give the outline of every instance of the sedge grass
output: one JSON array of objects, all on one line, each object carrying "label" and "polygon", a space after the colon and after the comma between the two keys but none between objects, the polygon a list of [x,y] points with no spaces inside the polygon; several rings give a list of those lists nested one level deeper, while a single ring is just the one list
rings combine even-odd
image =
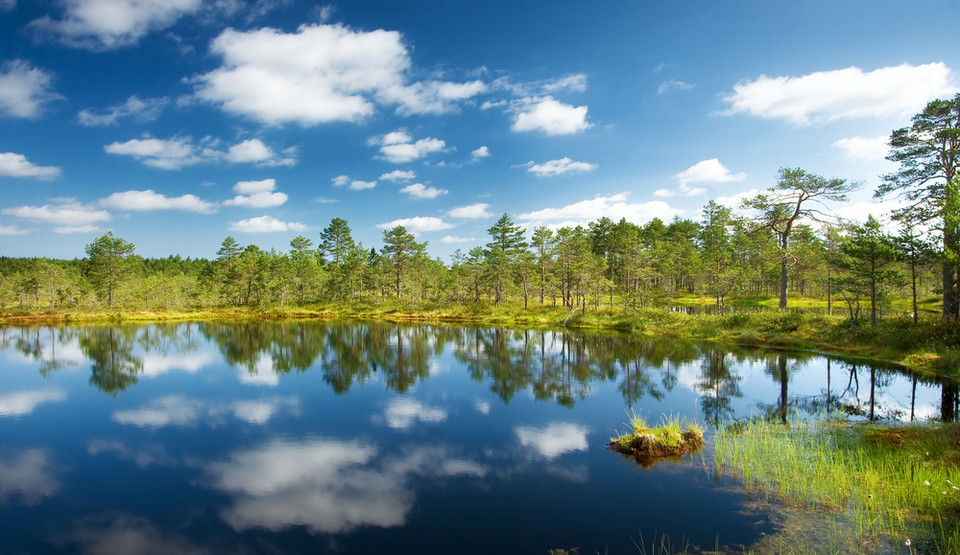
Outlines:
[{"label": "sedge grass", "polygon": [[931,425],[897,428],[858,424],[829,423],[782,425],[754,421],[741,427],[719,430],[715,437],[715,472],[736,477],[759,501],[775,502],[809,511],[829,513],[840,519],[828,538],[818,538],[821,545],[841,545],[852,551],[888,551],[896,546],[941,553],[960,553],[960,489],[953,484],[960,481],[960,428],[956,425]]},{"label": "sedge grass", "polygon": [[704,437],[703,428],[694,422],[683,422],[679,417],[662,415],[660,426],[651,428],[642,416],[632,411],[629,423],[630,430],[626,432],[617,432],[608,445],[610,449],[624,454],[633,455],[639,462],[656,457],[677,457],[702,446]]}]

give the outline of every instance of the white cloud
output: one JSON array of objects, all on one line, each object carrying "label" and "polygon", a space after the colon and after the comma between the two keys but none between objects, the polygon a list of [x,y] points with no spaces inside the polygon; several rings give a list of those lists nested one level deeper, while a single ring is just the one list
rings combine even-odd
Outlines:
[{"label": "white cloud", "polygon": [[168,197],[149,189],[141,191],[129,191],[114,193],[100,201],[99,205],[116,210],[129,211],[177,210],[207,214],[216,212],[216,205],[202,200],[194,195],[188,193],[178,197]]},{"label": "white cloud", "polygon": [[702,195],[708,192],[708,189],[702,187],[694,188],[684,183],[680,183],[674,189],[659,189],[653,192],[653,196],[663,198],[669,198],[679,196],[684,196],[689,197]]},{"label": "white cloud", "polygon": [[416,448],[394,457],[379,457],[376,445],[355,440],[342,441],[320,438],[297,442],[275,440],[262,446],[233,453],[226,460],[208,465],[206,469],[211,485],[233,497],[233,504],[220,512],[223,519],[237,531],[258,528],[277,532],[292,527],[303,527],[312,533],[341,534],[366,526],[387,527],[402,526],[415,501],[415,492],[408,484],[415,477],[426,477],[434,484],[443,478],[462,477],[483,478],[489,470],[482,465],[471,460],[452,458],[444,448]]},{"label": "white cloud", "polygon": [[865,72],[857,67],[813,73],[797,77],[788,76],[770,77],[763,75],[753,81],[742,81],[734,86],[734,92],[723,99],[731,106],[724,114],[748,113],[757,117],[785,120],[796,126],[827,123],[841,119],[911,115],[923,108],[930,100],[954,94],[958,89],[949,69],[943,62],[916,66],[905,64]]},{"label": "white cloud", "polygon": [[551,423],[545,428],[539,428],[524,426],[516,427],[514,431],[522,447],[530,447],[544,458],[551,460],[566,453],[580,451],[586,451],[588,447],[587,438],[588,428],[572,423]]},{"label": "white cloud", "polygon": [[371,189],[375,187],[377,183],[376,181],[372,181],[352,180],[349,185],[348,188],[352,190],[364,190]]},{"label": "white cloud", "polygon": [[211,51],[223,57],[223,66],[196,78],[198,98],[221,105],[226,111],[247,116],[270,125],[293,123],[308,126],[337,121],[359,122],[375,113],[375,102],[398,106],[397,111],[403,114],[442,113],[453,110],[458,102],[468,99],[484,91],[487,86],[478,81],[459,83],[434,81],[407,82],[412,64],[400,33],[381,29],[368,32],[356,31],[341,25],[301,25],[295,33],[286,33],[270,28],[242,31],[227,29],[212,42]]},{"label": "white cloud", "polygon": [[348,189],[353,190],[365,190],[375,188],[377,181],[365,181],[351,178],[350,176],[344,175],[340,175],[332,179],[332,184],[338,187],[347,186]]},{"label": "white cloud", "polygon": [[197,11],[201,6],[201,0],[64,0],[65,10],[62,19],[56,20],[46,15],[30,24],[36,28],[59,35],[63,43],[70,46],[97,49],[106,49],[132,45],[149,32],[166,28],[182,16]]},{"label": "white cloud", "polygon": [[634,223],[642,224],[656,217],[662,220],[667,220],[683,212],[661,201],[654,201],[643,203],[633,203],[627,202],[630,193],[621,193],[613,196],[600,196],[558,208],[548,208],[518,215],[517,220],[530,227],[550,224],[556,226],[585,225],[602,217],[608,217],[615,222],[623,218]]},{"label": "white cloud", "polygon": [[0,115],[5,115],[22,118],[32,118],[40,115],[44,104],[61,97],[51,90],[53,78],[51,74],[43,70],[32,67],[24,60],[12,60],[4,63],[3,68],[0,72]]},{"label": "white cloud", "polygon": [[248,423],[259,425],[265,424],[275,416],[283,412],[295,414],[299,411],[300,403],[298,397],[276,397],[253,400],[240,400],[227,403],[212,403],[176,395],[171,395],[155,399],[141,408],[113,411],[112,418],[119,423],[146,428],[158,428],[170,426],[187,427],[202,424],[215,425],[223,420],[227,415]]},{"label": "white cloud", "polygon": [[156,428],[168,426],[187,426],[196,425],[205,413],[205,406],[202,401],[190,399],[182,396],[172,395],[156,399],[143,408],[126,410],[117,410],[112,413],[112,419],[119,423],[134,425],[139,427]]},{"label": "white cloud", "polygon": [[527,98],[521,101],[515,108],[514,121],[511,127],[514,132],[539,131],[551,136],[556,135],[574,134],[585,130],[592,126],[586,119],[588,109],[586,105],[577,107],[560,102],[549,96],[539,98]]},{"label": "white cloud", "polygon": [[57,177],[61,174],[61,168],[53,166],[38,166],[28,161],[25,155],[11,152],[0,153],[0,176],[15,177],[25,177],[46,180],[50,180]]},{"label": "white cloud", "polygon": [[434,424],[444,422],[447,418],[447,411],[443,409],[429,406],[407,398],[399,398],[391,401],[385,409],[383,417],[388,427],[398,430],[409,430],[417,421]]},{"label": "white cloud", "polygon": [[402,188],[399,192],[409,194],[415,198],[426,199],[431,199],[448,194],[449,190],[432,187],[427,187],[420,183],[415,183]]},{"label": "white cloud", "polygon": [[715,201],[719,204],[734,209],[739,208],[743,201],[749,198],[755,197],[760,191],[757,189],[753,189],[746,191],[729,196],[721,196],[716,198]]},{"label": "white cloud", "polygon": [[0,0],[0,11],[11,11],[16,8],[17,0]]},{"label": "white cloud", "polygon": [[473,219],[478,219],[491,217],[493,214],[487,211],[490,205],[485,203],[477,203],[469,205],[456,207],[446,213],[447,215],[454,218]]},{"label": "white cloud", "polygon": [[62,471],[52,462],[50,454],[43,450],[35,449],[28,449],[8,458],[0,458],[0,504],[15,494],[19,496],[25,505],[37,505],[45,498],[53,495],[60,489],[60,481],[57,475]]},{"label": "white cloud", "polygon": [[467,238],[456,236],[451,235],[447,235],[442,238],[439,242],[446,244],[458,244],[475,242],[477,240],[474,238]]},{"label": "white cloud", "polygon": [[65,200],[55,205],[48,204],[41,206],[22,206],[3,209],[0,213],[41,223],[45,223],[62,226],[66,228],[83,228],[97,222],[110,220],[111,216],[107,211],[80,204],[72,200]]},{"label": "white cloud", "polygon": [[166,140],[149,138],[145,139],[132,139],[123,143],[115,142],[104,147],[105,153],[130,156],[149,166],[161,169],[172,170],[198,164],[204,161],[203,152],[198,150],[189,138],[177,138]]},{"label": "white cloud", "polygon": [[255,181],[241,181],[236,183],[233,188],[234,193],[245,195],[274,191],[276,186],[276,180],[272,178]]},{"label": "white cloud", "polygon": [[87,234],[97,232],[102,229],[94,225],[79,225],[77,226],[62,226],[53,228],[53,232],[60,234]]},{"label": "white cloud", "polygon": [[414,142],[412,137],[403,130],[398,130],[385,135],[370,138],[367,143],[373,146],[379,146],[380,153],[379,157],[393,163],[406,163],[426,156],[435,152],[443,152],[446,146],[445,140],[433,138],[420,139]]},{"label": "white cloud", "polygon": [[660,84],[658,88],[658,94],[663,94],[672,90],[689,90],[694,88],[696,84],[692,84],[677,80],[669,80]]},{"label": "white cloud", "polygon": [[379,224],[375,227],[382,229],[391,229],[397,226],[403,226],[409,231],[414,234],[425,232],[445,230],[456,226],[445,222],[442,219],[434,217],[418,217],[399,219],[388,222]]},{"label": "white cloud", "polygon": [[206,137],[196,144],[188,137],[178,137],[165,140],[148,137],[143,139],[132,139],[122,143],[115,142],[105,146],[104,150],[109,154],[126,155],[142,161],[146,165],[160,169],[173,170],[203,163],[210,163],[222,160],[232,163],[253,163],[257,165],[270,167],[295,165],[297,161],[294,155],[296,148],[286,149],[282,155],[276,153],[259,139],[250,139],[229,147],[226,152],[217,149],[220,141],[211,137]]},{"label": "white cloud", "polygon": [[471,152],[471,159],[475,161],[485,158],[490,156],[491,154],[488,147],[484,145],[476,149]]},{"label": "white cloud", "polygon": [[430,81],[414,83],[407,86],[398,85],[382,89],[379,93],[379,98],[385,102],[399,104],[398,113],[407,115],[412,114],[442,114],[456,110],[457,102],[466,100],[486,91],[487,87],[483,82],[475,80],[470,82],[460,83]]},{"label": "white cloud", "polygon": [[226,159],[231,162],[238,163],[254,163],[260,166],[267,166],[271,167],[282,166],[294,166],[297,162],[295,158],[291,157],[280,157],[269,147],[263,143],[260,139],[249,139],[238,144],[231,146],[226,153]]},{"label": "white cloud", "polygon": [[832,146],[841,150],[846,158],[853,161],[862,160],[884,160],[889,151],[888,143],[889,137],[885,135],[871,138],[859,137],[843,138],[833,143]]},{"label": "white cloud", "polygon": [[578,161],[574,161],[568,157],[537,164],[531,161],[526,164],[528,168],[527,171],[533,173],[539,177],[552,177],[570,173],[581,173],[590,171],[596,169],[598,165]]},{"label": "white cloud", "polygon": [[271,216],[266,215],[230,223],[229,230],[242,233],[262,233],[275,232],[298,231],[306,231],[308,227],[300,223],[279,221]]},{"label": "white cloud", "polygon": [[690,167],[685,170],[674,175],[672,178],[682,185],[693,183],[711,182],[715,183],[728,182],[735,182],[745,180],[747,176],[744,172],[733,174],[715,158],[713,159],[703,160]]},{"label": "white cloud", "polygon": [[11,392],[0,396],[0,417],[17,417],[31,414],[39,405],[46,403],[64,401],[67,397],[66,392],[58,388],[48,388],[44,389]]},{"label": "white cloud", "polygon": [[29,233],[25,230],[22,230],[15,226],[0,225],[0,236],[13,236],[26,235]]},{"label": "white cloud", "polygon": [[148,122],[156,120],[169,101],[166,97],[147,99],[141,99],[135,95],[128,98],[124,104],[119,105],[108,108],[104,113],[97,114],[88,110],[83,110],[78,113],[78,120],[81,125],[88,126],[103,126],[116,125],[120,119],[130,118],[140,122]]},{"label": "white cloud", "polygon": [[237,183],[233,188],[234,192],[239,193],[234,198],[224,201],[224,205],[231,206],[237,206],[251,208],[262,208],[279,206],[283,204],[288,200],[288,196],[284,193],[280,192],[273,192],[276,185],[275,179],[271,178],[258,181],[242,181]]},{"label": "white cloud", "polygon": [[381,181],[389,181],[393,182],[408,181],[415,179],[416,175],[414,171],[394,170],[394,171],[381,175],[379,179]]}]

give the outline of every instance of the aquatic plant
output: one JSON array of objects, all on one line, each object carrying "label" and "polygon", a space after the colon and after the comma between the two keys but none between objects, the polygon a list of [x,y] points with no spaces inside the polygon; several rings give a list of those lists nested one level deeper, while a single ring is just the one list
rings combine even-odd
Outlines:
[{"label": "aquatic plant", "polygon": [[778,424],[756,421],[739,426],[718,430],[715,436],[715,470],[717,474],[735,477],[762,502],[776,503],[828,516],[836,522],[826,538],[810,539],[820,545],[843,546],[842,550],[865,551],[892,550],[897,546],[906,546],[912,550],[960,554],[960,488],[955,490],[951,481],[960,475],[960,427],[954,424],[896,427],[833,422]]},{"label": "aquatic plant", "polygon": [[635,456],[639,459],[660,457],[679,456],[702,446],[704,439],[703,428],[694,422],[684,423],[677,417],[670,417],[662,416],[660,425],[653,428],[649,427],[644,418],[634,412],[630,416],[630,431],[623,433],[611,438],[608,448],[621,453]]}]

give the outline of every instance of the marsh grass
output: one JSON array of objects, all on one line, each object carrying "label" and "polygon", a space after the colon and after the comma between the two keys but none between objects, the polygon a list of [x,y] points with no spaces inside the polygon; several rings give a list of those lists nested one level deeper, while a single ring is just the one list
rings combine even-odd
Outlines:
[{"label": "marsh grass", "polygon": [[641,464],[660,457],[678,457],[702,446],[704,441],[703,428],[694,422],[683,422],[679,417],[662,415],[660,426],[650,428],[642,416],[632,411],[629,422],[630,431],[617,433],[608,445],[610,449],[623,454],[634,456]]},{"label": "marsh grass", "polygon": [[908,548],[913,551],[947,553],[960,553],[960,489],[953,485],[960,480],[960,426],[954,424],[896,427],[831,422],[797,423],[787,426],[757,421],[738,427],[718,430],[715,437],[715,473],[733,476],[761,502],[781,503],[789,507],[828,514],[837,519],[835,525],[825,532],[828,537],[813,540],[820,546],[841,546],[844,551],[884,551]]}]

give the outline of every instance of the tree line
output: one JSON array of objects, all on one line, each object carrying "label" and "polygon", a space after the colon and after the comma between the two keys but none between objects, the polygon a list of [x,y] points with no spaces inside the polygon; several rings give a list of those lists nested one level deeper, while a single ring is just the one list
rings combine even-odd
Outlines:
[{"label": "tree line", "polygon": [[913,317],[917,319],[919,299],[938,294],[945,319],[956,321],[960,315],[960,177],[955,170],[960,155],[960,93],[954,99],[933,101],[906,126],[891,133],[889,159],[900,164],[898,171],[883,176],[876,198],[900,197],[906,204],[893,213],[894,233],[872,216],[864,223],[846,223],[832,214],[829,207],[842,202],[858,185],[839,178],[828,179],[799,168],[781,168],[774,186],[742,203],[743,214],[710,200],[697,219],[652,220],[643,224],[603,217],[583,226],[525,230],[504,213],[488,230],[489,241],[464,252],[458,249],[448,262],[428,256],[425,243],[401,225],[383,232],[380,250],[353,240],[348,221],[334,217],[316,238],[294,237],[288,251],[264,250],[226,236],[214,258],[143,258],[136,255],[134,245],[110,232],[86,246],[86,257],[68,261],[39,258],[0,258],[0,307],[34,310],[99,309],[183,310],[210,307],[280,307],[343,302],[384,302],[391,297],[421,304],[515,303],[556,306],[585,311],[607,306],[627,309],[689,295],[710,296],[719,307],[735,298],[777,295],[784,309],[791,295],[826,299],[830,310],[839,301],[855,322],[868,318],[875,325],[883,304],[895,297],[911,301]]}]

